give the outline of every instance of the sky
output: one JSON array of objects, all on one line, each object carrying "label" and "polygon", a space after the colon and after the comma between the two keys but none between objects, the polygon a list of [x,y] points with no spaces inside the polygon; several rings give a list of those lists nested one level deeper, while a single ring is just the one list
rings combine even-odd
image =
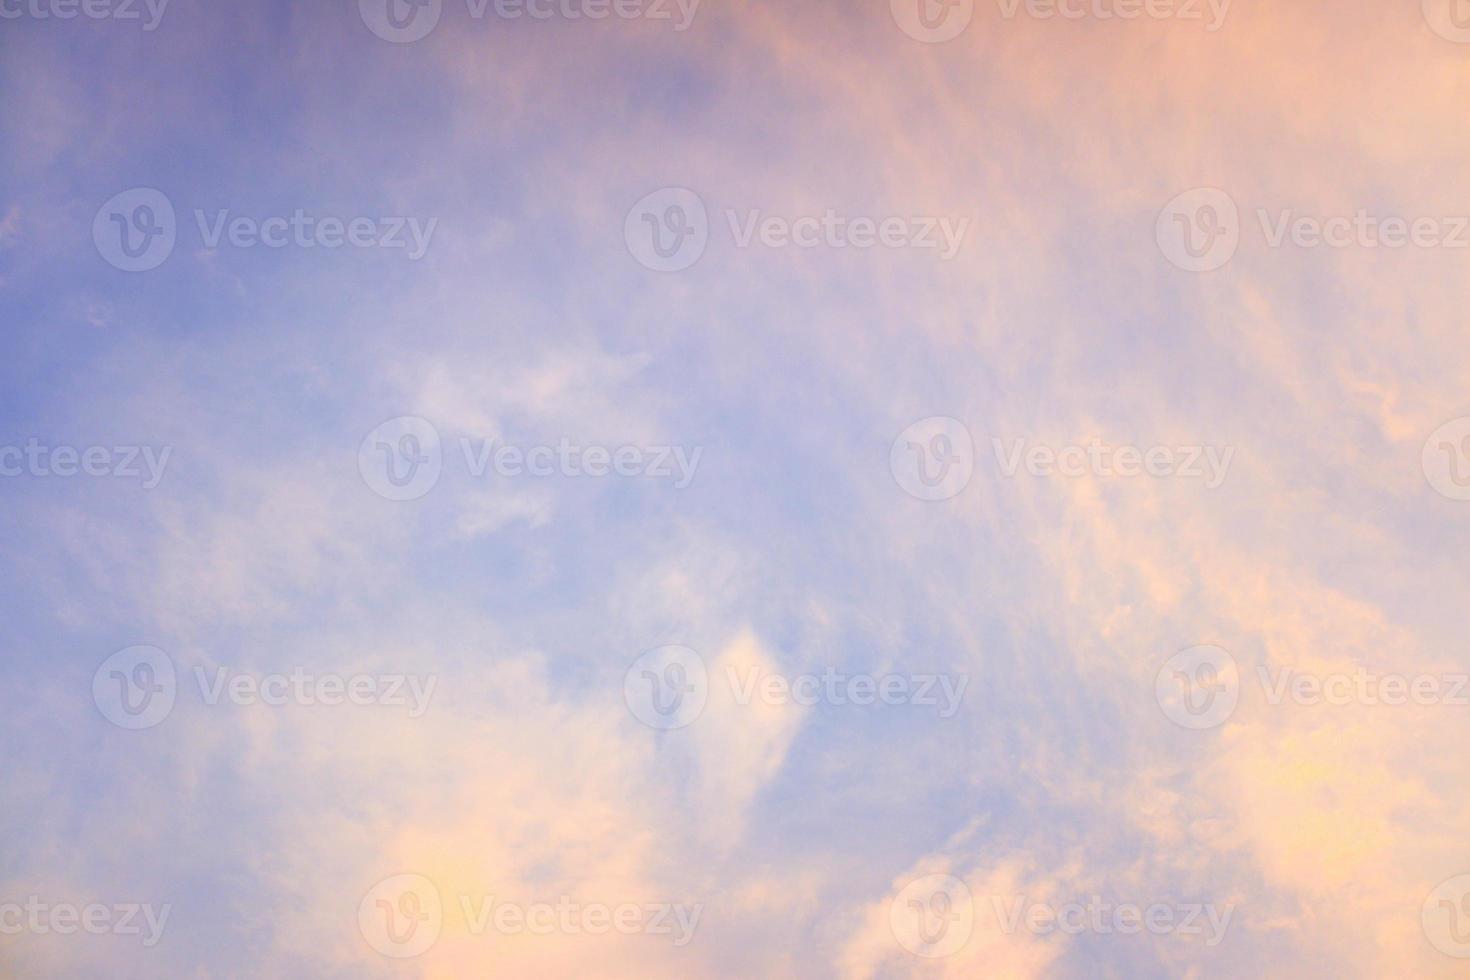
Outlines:
[{"label": "sky", "polygon": [[1462,0],[848,0],[349,0],[207,4],[189,0],[0,0],[0,977],[528,977],[1136,978],[1464,976],[1470,956],[1470,659],[1464,626],[1470,540],[1470,359],[1463,331],[1470,238],[1470,6]]}]

